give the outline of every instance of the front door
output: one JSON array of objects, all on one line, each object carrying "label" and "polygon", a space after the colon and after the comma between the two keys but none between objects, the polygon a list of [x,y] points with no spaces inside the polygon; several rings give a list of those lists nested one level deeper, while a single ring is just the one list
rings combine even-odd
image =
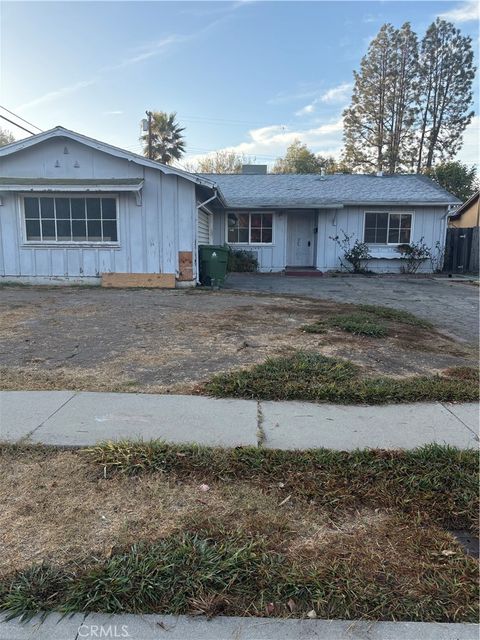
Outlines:
[{"label": "front door", "polygon": [[287,240],[287,266],[294,267],[312,267],[314,263],[314,212],[289,212],[288,217]]}]

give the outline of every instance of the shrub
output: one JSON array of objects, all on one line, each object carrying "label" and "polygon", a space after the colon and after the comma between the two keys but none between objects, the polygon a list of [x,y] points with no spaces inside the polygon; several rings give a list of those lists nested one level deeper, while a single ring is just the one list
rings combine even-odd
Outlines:
[{"label": "shrub", "polygon": [[343,238],[341,240],[339,236],[330,236],[331,240],[335,241],[342,251],[343,253],[343,258],[340,258],[340,262],[343,268],[352,273],[367,273],[367,262],[371,257],[368,246],[365,242],[361,242],[358,238],[352,245],[352,241],[354,234],[349,235],[342,230]]},{"label": "shrub", "polygon": [[259,265],[257,256],[255,252],[245,250],[233,249],[229,249],[227,272],[257,272]]},{"label": "shrub", "polygon": [[402,254],[402,258],[405,262],[401,267],[401,272],[411,274],[416,273],[425,260],[432,260],[432,250],[424,242],[423,236],[417,243],[413,242],[406,244],[399,245],[397,250]]}]

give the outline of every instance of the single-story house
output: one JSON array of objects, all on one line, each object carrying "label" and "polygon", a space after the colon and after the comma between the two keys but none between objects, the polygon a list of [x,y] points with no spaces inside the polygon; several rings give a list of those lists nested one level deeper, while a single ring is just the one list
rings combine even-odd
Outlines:
[{"label": "single-story house", "polygon": [[477,191],[457,209],[455,211],[449,218],[449,226],[453,228],[472,228],[480,226],[480,192]]},{"label": "single-story house", "polygon": [[373,259],[368,267],[376,271],[399,271],[399,245],[422,239],[429,246],[444,242],[449,208],[460,202],[426,177],[411,175],[286,175],[266,174],[266,167],[248,167],[243,175],[195,175],[59,127],[0,148],[0,279],[28,282],[101,282],[107,286],[193,286],[198,280],[198,245],[203,244],[224,244],[257,252],[261,272],[280,272],[289,267],[326,271],[340,268],[341,250],[332,238],[344,232],[368,243]]}]

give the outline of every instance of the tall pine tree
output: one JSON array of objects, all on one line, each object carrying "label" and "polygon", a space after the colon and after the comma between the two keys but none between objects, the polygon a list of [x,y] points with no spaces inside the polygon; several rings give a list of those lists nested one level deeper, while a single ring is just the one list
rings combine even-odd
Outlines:
[{"label": "tall pine tree", "polygon": [[416,35],[412,31],[409,23],[405,23],[398,31],[390,24],[383,25],[378,35],[371,43],[367,53],[362,60],[360,72],[354,72],[355,81],[351,105],[344,113],[345,162],[355,169],[366,171],[384,171],[392,173],[412,164],[413,150],[413,137],[412,126],[416,116],[418,89],[418,47]]},{"label": "tall pine tree", "polygon": [[474,114],[470,109],[472,102],[472,85],[476,69],[473,64],[473,54],[470,37],[461,35],[461,31],[445,20],[437,19],[428,29],[422,41],[420,58],[419,77],[422,93],[420,102],[421,110],[417,163],[417,172],[431,168],[436,162],[452,159],[462,146],[462,135]]}]

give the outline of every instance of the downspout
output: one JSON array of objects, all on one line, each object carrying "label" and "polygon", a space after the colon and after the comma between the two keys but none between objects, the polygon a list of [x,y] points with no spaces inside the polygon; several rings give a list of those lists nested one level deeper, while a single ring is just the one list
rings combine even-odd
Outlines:
[{"label": "downspout", "polygon": [[194,235],[195,243],[194,241],[195,248],[194,253],[195,265],[196,283],[200,284],[199,276],[198,261],[198,222],[199,210],[206,205],[217,198],[218,194],[216,188],[214,188],[214,195],[202,202],[196,205],[196,215],[194,223],[195,226],[194,231]]}]

